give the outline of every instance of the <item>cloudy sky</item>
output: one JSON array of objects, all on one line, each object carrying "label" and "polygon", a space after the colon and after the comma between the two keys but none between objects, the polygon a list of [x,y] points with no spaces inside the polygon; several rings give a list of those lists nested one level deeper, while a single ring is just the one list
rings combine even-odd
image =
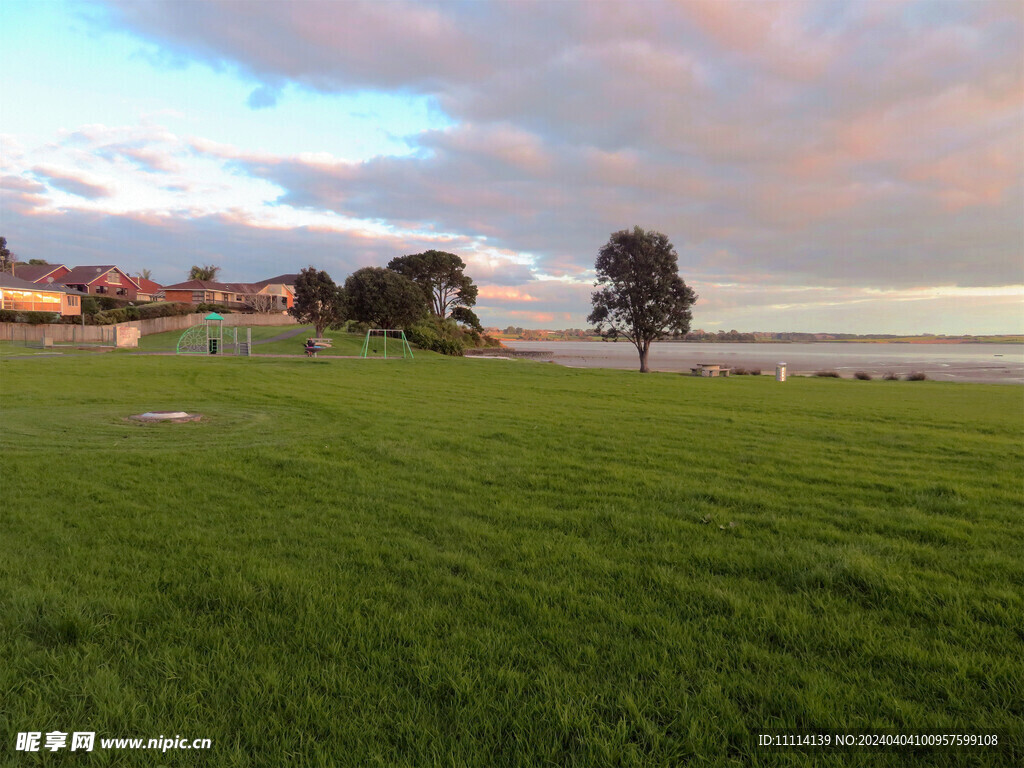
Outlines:
[{"label": "cloudy sky", "polygon": [[477,311],[486,326],[585,327],[597,251],[613,231],[637,225],[667,233],[679,253],[680,273],[699,292],[694,328],[855,332],[1016,333],[1024,331],[1024,8],[1018,0],[931,2],[888,0],[608,2],[141,2],[4,2],[0,4],[0,27],[7,31],[0,55],[0,232],[18,256],[73,264],[117,263],[132,273],[147,267],[161,283],[182,281],[191,263],[217,263],[225,280],[254,280],[316,264],[341,281],[354,269],[434,247],[462,255],[481,291]]}]

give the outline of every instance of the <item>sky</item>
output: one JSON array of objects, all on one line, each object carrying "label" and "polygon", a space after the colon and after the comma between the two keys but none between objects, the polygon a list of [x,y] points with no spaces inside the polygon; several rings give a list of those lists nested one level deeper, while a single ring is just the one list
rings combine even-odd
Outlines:
[{"label": "sky", "polygon": [[164,285],[185,280],[191,264],[217,264],[225,281],[253,281],[315,265],[341,282],[354,270],[432,248],[457,253],[481,291],[475,309],[486,327],[586,328],[597,252],[613,232],[637,226],[666,233],[676,248],[681,277],[699,293],[692,326],[706,330],[972,334],[1024,333],[1024,5],[1016,0],[897,1],[685,0],[658,2],[321,2],[5,0],[0,6],[0,27],[9,32],[0,51],[0,233],[17,256],[73,265],[117,264],[132,274],[146,268]]}]

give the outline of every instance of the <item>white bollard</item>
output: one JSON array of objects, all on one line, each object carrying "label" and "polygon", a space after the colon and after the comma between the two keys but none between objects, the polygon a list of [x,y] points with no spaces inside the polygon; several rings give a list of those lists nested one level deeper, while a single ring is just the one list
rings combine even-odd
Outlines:
[{"label": "white bollard", "polygon": [[782,382],[786,381],[787,371],[785,362],[779,362],[776,367],[776,381]]}]

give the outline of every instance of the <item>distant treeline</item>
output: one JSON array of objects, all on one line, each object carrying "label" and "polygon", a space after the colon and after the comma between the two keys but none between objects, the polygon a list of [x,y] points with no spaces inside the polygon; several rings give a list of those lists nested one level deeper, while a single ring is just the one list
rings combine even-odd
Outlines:
[{"label": "distant treeline", "polygon": [[[846,341],[892,343],[1024,343],[1024,335],[986,335],[982,336],[964,335],[953,336],[929,334],[915,335],[789,332],[740,332],[736,330],[705,331],[699,328],[684,334],[678,334],[666,337],[665,341],[710,343],[803,342],[839,342]],[[528,341],[602,341],[600,334],[594,329],[537,330],[508,325],[505,329],[493,328],[486,329],[488,333],[504,338]]]}]

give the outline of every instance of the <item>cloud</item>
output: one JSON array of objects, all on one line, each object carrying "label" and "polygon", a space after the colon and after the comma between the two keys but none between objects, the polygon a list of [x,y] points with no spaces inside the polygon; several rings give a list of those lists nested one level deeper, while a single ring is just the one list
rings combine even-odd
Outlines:
[{"label": "cloud", "polygon": [[482,301],[487,300],[491,302],[497,301],[514,303],[527,302],[537,302],[538,298],[516,288],[511,287],[486,285],[481,287],[479,291],[478,300]]},{"label": "cloud", "polygon": [[[91,125],[63,138],[56,149],[21,149],[5,172],[25,179],[32,168],[59,169],[51,188],[87,192],[82,201],[59,200],[137,219],[175,220],[159,232],[191,231],[190,217],[208,228],[214,240],[230,231],[225,253],[242,258],[230,242],[292,225],[309,239],[315,231],[360,253],[346,263],[445,245],[468,260],[494,311],[502,310],[500,289],[521,290],[557,316],[564,308],[585,313],[588,297],[570,286],[590,282],[595,254],[611,232],[636,224],[666,232],[676,245],[684,278],[698,286],[712,286],[705,307],[736,286],[801,285],[831,290],[909,290],[923,284],[983,288],[1021,283],[1024,193],[1024,25],[1018,7],[1005,2],[939,3],[733,3],[707,0],[637,3],[244,3],[214,0],[200,4],[112,1],[106,23],[151,40],[168,56],[231,70],[251,84],[250,107],[270,107],[283,87],[310,95],[376,91],[430,98],[452,126],[404,137],[412,153],[349,163],[310,145],[278,156],[247,146],[245,137],[178,137],[151,123],[122,129]],[[797,306],[783,293],[759,307]]]},{"label": "cloud", "polygon": [[261,86],[252,91],[247,101],[248,106],[255,110],[272,107],[276,105],[281,93],[279,88],[268,86]]},{"label": "cloud", "polygon": [[31,170],[35,176],[42,179],[55,189],[90,200],[94,200],[111,197],[112,193],[110,189],[104,186],[87,181],[72,171],[66,171],[38,166]]}]

